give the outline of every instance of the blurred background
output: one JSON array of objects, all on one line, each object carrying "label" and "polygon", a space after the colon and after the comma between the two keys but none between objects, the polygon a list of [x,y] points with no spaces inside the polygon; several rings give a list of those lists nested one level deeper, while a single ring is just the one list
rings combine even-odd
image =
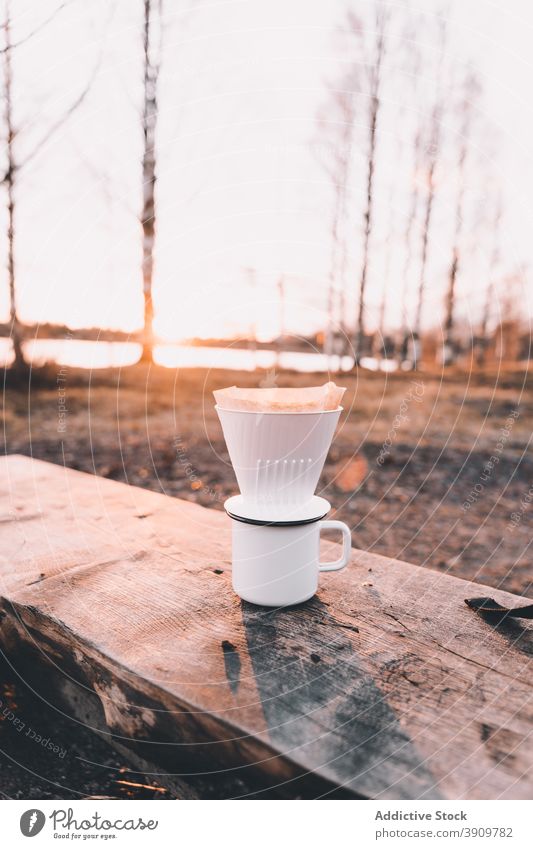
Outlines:
[{"label": "blurred background", "polygon": [[[503,12],[481,0],[424,4],[364,2],[242,2],[82,0],[5,0],[2,15],[2,206],[0,224],[6,258],[0,290],[4,362],[23,357],[37,364],[51,358],[86,367],[133,364],[140,358],[139,341],[162,366],[271,367],[274,351],[346,357],[341,361],[284,356],[281,365],[309,370],[352,369],[355,360],[372,369],[463,361],[527,362],[529,349],[533,121],[529,104],[531,70],[527,54],[533,16],[526,3],[514,1]],[[258,356],[191,349],[238,341],[231,349],[258,346]],[[116,344],[88,345],[98,339]]]},{"label": "blurred background", "polygon": [[[226,386],[303,386],[333,380],[347,388],[344,413],[318,490],[331,501],[334,515],[350,524],[355,546],[526,595],[531,592],[531,507],[533,496],[531,349],[533,148],[532,63],[533,7],[523,0],[498,5],[484,0],[426,0],[424,4],[358,0],[0,0],[0,359],[5,370],[2,415],[4,449],[178,496],[217,510],[237,488],[213,405],[212,390]],[[0,722],[4,795],[28,799],[58,795],[152,797],[166,792],[149,779],[131,776],[121,760],[65,727],[70,763],[38,764],[7,722]],[[2,667],[2,699],[31,720],[33,710],[58,733],[57,714],[48,715],[10,670]]]},{"label": "blurred background", "polygon": [[333,379],[347,387],[346,412],[322,479],[322,490],[353,529],[354,545],[523,592],[529,588],[530,417],[532,405],[530,384],[533,155],[532,71],[529,50],[533,13],[528,4],[514,0],[503,10],[482,0],[425,3],[291,0],[218,2],[153,0],[42,0],[2,0],[1,106],[1,350],[5,366],[4,447],[221,508],[236,486],[212,403],[211,389],[227,385],[310,385]]}]

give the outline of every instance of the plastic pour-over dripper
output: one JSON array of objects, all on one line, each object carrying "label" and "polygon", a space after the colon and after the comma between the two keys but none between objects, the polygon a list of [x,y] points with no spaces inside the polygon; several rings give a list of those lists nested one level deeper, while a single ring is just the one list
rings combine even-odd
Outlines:
[{"label": "plastic pour-over dripper", "polygon": [[342,408],[313,412],[257,412],[222,409],[217,404],[216,409],[221,423],[226,443],[244,503],[261,506],[263,515],[271,507],[277,514],[280,509],[304,505],[313,498],[334,434]]}]

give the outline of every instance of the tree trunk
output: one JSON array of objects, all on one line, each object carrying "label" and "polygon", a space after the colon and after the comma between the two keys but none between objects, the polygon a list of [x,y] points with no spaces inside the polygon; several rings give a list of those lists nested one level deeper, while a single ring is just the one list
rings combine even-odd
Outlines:
[{"label": "tree trunk", "polygon": [[334,328],[335,320],[335,289],[337,277],[337,259],[339,235],[338,234],[338,208],[339,204],[337,200],[334,215],[334,221],[332,229],[332,236],[331,259],[328,284],[326,328],[324,334],[323,352],[329,358],[333,352],[333,346],[335,332]]},{"label": "tree trunk", "polygon": [[452,364],[456,358],[456,343],[454,339],[454,328],[456,287],[460,258],[460,246],[463,227],[465,187],[465,176],[468,152],[468,143],[470,134],[471,114],[470,97],[474,97],[476,90],[476,84],[474,78],[468,77],[465,86],[465,97],[462,105],[463,117],[460,135],[461,145],[459,154],[458,169],[459,184],[456,203],[454,240],[449,275],[448,292],[446,298],[446,310],[444,330],[444,352],[443,361],[445,365]]},{"label": "tree trunk", "polygon": [[415,354],[413,365],[418,368],[422,357],[421,336],[421,327],[422,313],[425,294],[429,239],[435,196],[435,176],[439,159],[441,135],[441,120],[443,111],[442,90],[442,79],[447,36],[446,23],[442,20],[439,25],[440,37],[440,53],[438,61],[435,100],[431,118],[430,143],[426,158],[427,172],[427,187],[423,225],[418,293],[412,337]]},{"label": "tree trunk", "polygon": [[142,349],[141,361],[152,362],[154,342],[153,325],[153,300],[152,296],[153,276],[153,257],[155,237],[156,213],[155,201],[156,161],[155,140],[157,120],[157,88],[159,72],[159,63],[153,57],[153,25],[151,20],[152,0],[144,0],[144,89],[143,128],[144,144],[142,166],[143,194],[143,205],[141,222],[143,235],[143,257],[142,261],[143,279],[144,314]]},{"label": "tree trunk", "polygon": [[408,307],[409,285],[410,276],[413,260],[413,236],[419,205],[419,189],[417,183],[417,173],[423,167],[422,158],[423,139],[420,127],[416,133],[414,143],[414,156],[413,185],[410,208],[406,224],[404,240],[406,253],[403,268],[403,283],[401,312],[402,346],[404,346],[409,336]]},{"label": "tree trunk", "polygon": [[8,198],[8,229],[7,233],[8,243],[8,254],[7,259],[10,305],[10,330],[14,356],[13,367],[17,370],[24,370],[27,366],[24,356],[22,345],[22,330],[17,311],[15,285],[14,239],[14,214],[15,210],[14,191],[14,183],[10,164],[7,178],[6,178]]},{"label": "tree trunk", "polygon": [[428,254],[429,236],[432,216],[434,196],[434,179],[436,164],[436,158],[432,158],[429,166],[428,179],[428,186],[425,209],[422,239],[422,245],[418,294],[414,324],[414,332],[420,339],[422,310],[425,292],[426,276],[426,270]]},{"label": "tree trunk", "polygon": [[385,332],[385,320],[388,302],[390,284],[392,255],[392,246],[394,243],[395,230],[394,223],[395,219],[394,198],[394,193],[391,191],[388,204],[389,210],[389,218],[387,228],[387,238],[384,269],[383,270],[383,288],[380,306],[378,324],[378,330],[375,336],[374,353],[378,359],[388,358],[390,353],[389,347],[386,343]]},{"label": "tree trunk", "polygon": [[[346,290],[347,247],[346,242],[347,195],[352,153],[352,143],[354,128],[354,107],[352,89],[357,89],[357,75],[352,71],[347,78],[348,95],[336,95],[335,102],[340,111],[340,124],[342,131],[339,141],[339,154],[336,160],[336,167],[332,176],[335,195],[331,233],[332,240],[327,309],[328,319],[325,340],[325,354],[336,353],[342,355],[347,347]],[[340,332],[340,340],[336,328],[336,310],[338,314],[338,328]]]},{"label": "tree trunk", "polygon": [[372,225],[373,199],[373,181],[374,177],[377,117],[379,106],[379,99],[373,96],[370,129],[369,158],[368,164],[366,206],[364,216],[363,256],[359,288],[359,301],[356,331],[356,337],[354,341],[355,357],[356,364],[362,354],[365,335],[365,321],[364,302],[368,271],[369,248]]},{"label": "tree trunk", "polygon": [[477,354],[477,365],[484,365],[486,358],[486,354],[489,342],[488,334],[489,320],[495,292],[495,280],[500,258],[500,227],[502,215],[502,202],[500,196],[496,202],[495,213],[493,223],[493,243],[491,259],[489,269],[489,282],[487,288],[481,323],[479,344]]},{"label": "tree trunk", "polygon": [[374,65],[372,71],[370,97],[370,123],[366,193],[366,203],[364,215],[363,253],[359,287],[359,302],[356,329],[354,343],[354,359],[356,365],[363,353],[363,348],[365,340],[365,298],[368,273],[370,239],[373,221],[374,197],[374,179],[377,137],[377,127],[382,81],[382,66],[385,50],[385,35],[386,19],[385,15],[378,12],[376,20],[377,35],[376,37]]},{"label": "tree trunk", "polygon": [[4,25],[4,95],[5,107],[4,116],[6,131],[7,170],[4,178],[7,192],[7,263],[9,294],[10,318],[10,330],[14,356],[13,367],[18,370],[24,370],[26,366],[22,345],[22,331],[17,312],[15,277],[15,229],[14,225],[15,217],[15,165],[13,148],[15,135],[13,124],[12,93],[11,43],[9,11],[9,5],[6,3],[6,15]]},{"label": "tree trunk", "polygon": [[455,291],[459,260],[457,247],[454,247],[451,265],[449,275],[449,284],[446,299],[446,306],[444,328],[444,347],[442,361],[442,365],[449,365],[453,363],[455,359],[455,349],[453,337],[454,310],[455,300]]}]

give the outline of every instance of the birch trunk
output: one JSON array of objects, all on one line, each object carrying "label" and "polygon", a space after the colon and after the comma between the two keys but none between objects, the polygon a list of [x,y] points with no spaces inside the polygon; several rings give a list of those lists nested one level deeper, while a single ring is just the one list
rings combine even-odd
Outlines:
[{"label": "birch trunk", "polygon": [[377,128],[380,103],[382,80],[382,67],[385,50],[385,38],[386,18],[384,14],[378,13],[376,21],[376,33],[375,52],[371,74],[368,155],[365,210],[363,217],[364,224],[362,260],[359,284],[359,301],[354,344],[354,357],[356,365],[362,354],[366,334],[365,319],[365,298],[368,274],[370,240],[373,222],[374,202],[374,184],[377,138]]},{"label": "birch trunk", "polygon": [[489,342],[488,331],[490,316],[495,293],[495,285],[496,275],[500,260],[500,227],[502,215],[502,207],[501,198],[498,198],[496,205],[493,226],[493,245],[491,259],[489,269],[489,280],[486,292],[485,301],[482,316],[479,344],[477,354],[477,361],[478,365],[483,365],[486,360],[486,353]]},{"label": "birch trunk", "polygon": [[462,239],[465,199],[465,182],[469,140],[471,129],[471,104],[474,98],[478,93],[478,86],[475,78],[471,77],[466,80],[464,100],[462,104],[462,119],[459,137],[460,145],[458,164],[458,175],[459,183],[456,202],[454,239],[448,279],[449,281],[445,307],[443,365],[452,364],[456,358],[456,341],[454,337],[454,327],[456,290],[460,259],[460,247]]},{"label": "birch trunk", "polygon": [[4,177],[7,193],[7,267],[9,292],[10,328],[14,357],[13,365],[16,370],[23,370],[26,366],[22,345],[22,330],[18,316],[16,296],[15,269],[15,209],[16,205],[15,194],[15,164],[13,147],[15,135],[13,123],[12,78],[11,51],[12,47],[10,25],[9,6],[6,2],[6,9],[4,25],[4,50],[3,54],[4,76],[4,119],[6,131],[6,143],[7,167]]},{"label": "birch trunk", "polygon": [[159,73],[159,63],[153,59],[153,23],[151,19],[152,7],[152,0],[144,0],[144,92],[143,115],[143,157],[142,161],[143,203],[141,222],[142,226],[142,265],[144,312],[142,350],[141,361],[153,362],[154,332],[153,334],[153,262],[156,225],[155,186],[156,182],[156,158],[155,143],[157,120],[157,89]]}]

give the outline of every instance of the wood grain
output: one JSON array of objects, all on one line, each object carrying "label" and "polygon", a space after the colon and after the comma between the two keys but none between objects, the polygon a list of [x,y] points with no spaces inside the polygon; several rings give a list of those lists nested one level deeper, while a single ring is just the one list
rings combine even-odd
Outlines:
[{"label": "wood grain", "polygon": [[3,457],[0,490],[0,611],[2,644],[14,659],[30,654],[32,662],[52,669],[57,691],[69,691],[68,701],[79,718],[84,696],[102,706],[100,729],[139,756],[180,778],[217,772],[257,781],[264,788],[282,795],[343,793],[363,798],[531,798],[533,786],[532,698],[531,667],[533,632],[531,623],[489,623],[466,607],[465,597],[486,594],[511,607],[525,603],[523,599],[380,556],[354,550],[351,567],[341,573],[321,576],[320,593],[307,604],[287,610],[268,610],[241,603],[231,590],[229,520],[222,512],[26,458]]}]

